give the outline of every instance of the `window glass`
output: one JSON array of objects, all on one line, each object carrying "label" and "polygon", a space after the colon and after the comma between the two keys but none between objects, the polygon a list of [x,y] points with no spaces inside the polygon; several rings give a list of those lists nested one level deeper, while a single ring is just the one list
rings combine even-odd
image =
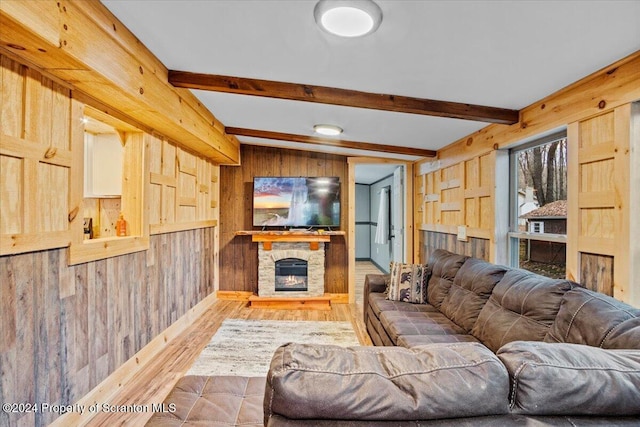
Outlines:
[{"label": "window glass", "polygon": [[546,138],[511,151],[512,189],[511,203],[510,262],[513,267],[521,268],[554,278],[564,278],[566,271],[567,190],[567,141],[565,133]]}]

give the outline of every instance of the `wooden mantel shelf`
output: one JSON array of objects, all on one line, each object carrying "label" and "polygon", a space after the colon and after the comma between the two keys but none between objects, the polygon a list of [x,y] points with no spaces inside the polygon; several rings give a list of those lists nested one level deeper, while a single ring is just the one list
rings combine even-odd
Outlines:
[{"label": "wooden mantel shelf", "polygon": [[341,231],[318,232],[316,231],[258,231],[247,230],[235,232],[235,235],[251,235],[253,242],[262,242],[264,250],[271,250],[272,243],[277,242],[309,242],[311,250],[319,250],[319,242],[330,242],[331,236],[336,235],[345,235],[345,232]]},{"label": "wooden mantel shelf", "polygon": [[315,231],[271,231],[249,230],[241,230],[234,232],[236,236],[246,235],[257,236],[303,236],[307,237],[320,236],[342,236],[346,235],[346,231],[325,231],[321,232]]},{"label": "wooden mantel shelf", "polygon": [[320,235],[316,234],[314,235],[298,234],[276,235],[264,235],[261,234],[257,235],[252,235],[252,241],[255,242],[314,242],[330,242],[330,235]]}]

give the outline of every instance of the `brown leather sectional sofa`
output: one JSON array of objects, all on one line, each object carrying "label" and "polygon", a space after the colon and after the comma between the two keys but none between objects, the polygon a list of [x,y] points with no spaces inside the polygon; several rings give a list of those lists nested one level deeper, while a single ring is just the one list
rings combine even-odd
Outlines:
[{"label": "brown leather sectional sofa", "polygon": [[428,304],[415,304],[386,300],[387,275],[368,275],[365,284],[365,324],[376,346],[344,348],[335,346],[289,344],[279,348],[273,356],[263,395],[255,391],[264,385],[264,379],[185,377],[165,403],[182,402],[183,415],[151,418],[152,425],[224,425],[314,426],[640,426],[640,310],[565,280],[554,280],[520,270],[507,268],[437,249],[429,259]]},{"label": "brown leather sectional sofa", "polygon": [[273,358],[264,400],[265,424],[271,426],[315,425],[320,426],[563,426],[640,425],[640,310],[601,294],[589,291],[570,281],[550,279],[525,271],[496,265],[437,249],[431,256],[427,266],[431,271],[427,289],[427,305],[386,300],[387,275],[369,275],[366,279],[364,320],[371,338],[378,347],[341,348],[292,344],[279,348]]}]

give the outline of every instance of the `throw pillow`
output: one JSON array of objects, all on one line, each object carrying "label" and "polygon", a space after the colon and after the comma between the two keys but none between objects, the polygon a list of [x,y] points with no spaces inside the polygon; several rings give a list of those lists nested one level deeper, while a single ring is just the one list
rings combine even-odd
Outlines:
[{"label": "throw pillow", "polygon": [[391,268],[390,279],[387,297],[388,300],[415,303],[426,303],[426,290],[428,278],[428,268],[422,264],[407,264],[396,262],[391,262]]}]

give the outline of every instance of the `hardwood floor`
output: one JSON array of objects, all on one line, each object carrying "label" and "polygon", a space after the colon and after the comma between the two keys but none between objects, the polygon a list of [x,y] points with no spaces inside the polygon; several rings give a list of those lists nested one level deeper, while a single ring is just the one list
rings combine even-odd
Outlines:
[{"label": "hardwood floor", "polygon": [[[198,319],[179,337],[170,342],[164,351],[137,374],[129,383],[125,384],[108,403],[114,405],[150,405],[154,403],[161,403],[177,381],[182,377],[220,326],[223,320],[229,318],[248,319],[283,320],[350,321],[362,345],[372,345],[362,321],[362,306],[343,304],[333,304],[331,311],[254,309],[247,307],[247,302],[223,300],[217,300],[210,309]],[[100,413],[89,421],[87,425],[96,426],[135,426],[144,425],[152,413]]]}]

